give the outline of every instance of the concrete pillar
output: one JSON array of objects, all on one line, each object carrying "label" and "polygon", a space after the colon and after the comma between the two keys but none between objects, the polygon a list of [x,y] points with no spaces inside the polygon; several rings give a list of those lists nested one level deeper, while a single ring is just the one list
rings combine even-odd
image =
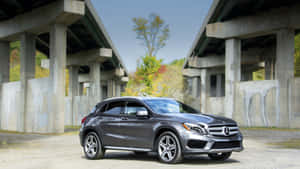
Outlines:
[{"label": "concrete pillar", "polygon": [[108,86],[107,84],[108,88],[108,98],[115,97],[115,80],[114,79],[110,79],[109,81],[108,79]]},{"label": "concrete pillar", "polygon": [[280,98],[279,96],[280,102],[280,115],[278,120],[279,122],[279,127],[289,127],[289,121],[291,117],[289,117],[289,108],[291,103],[289,99],[289,84],[291,79],[294,78],[294,62],[295,40],[294,42],[295,31],[293,30],[288,29],[284,29],[277,32],[277,39],[276,60],[276,67],[275,74],[276,78],[279,82],[280,88]]},{"label": "concrete pillar", "polygon": [[71,111],[70,109],[71,115],[71,123],[72,125],[76,125],[75,117],[76,117],[74,109],[75,108],[73,107],[77,105],[74,105],[74,98],[75,99],[74,97],[79,95],[79,84],[78,80],[79,66],[70,66],[68,67],[69,73],[69,86],[68,95],[71,99]]},{"label": "concrete pillar", "polygon": [[237,39],[228,39],[227,41],[226,39],[225,56],[225,77],[226,81],[225,85],[225,115],[230,118],[232,118],[235,106],[235,83],[240,81],[241,75],[241,40]]},{"label": "concrete pillar", "polygon": [[199,77],[195,76],[194,78],[193,76],[192,83],[192,95],[194,98],[198,98],[199,94],[199,90],[200,86],[199,88],[200,84],[199,81]]},{"label": "concrete pillar", "polygon": [[207,69],[202,69],[201,72],[201,88],[200,86],[201,94],[201,112],[203,113],[207,113],[207,99],[209,95],[210,87],[210,80],[208,74]]},{"label": "concrete pillar", "polygon": [[94,96],[96,100],[96,102],[100,102],[102,97],[101,96],[101,74],[100,65],[102,65],[98,62],[94,62],[96,63],[91,63],[90,66],[90,73],[91,87],[90,85],[91,92],[91,96]]},{"label": "concrete pillar", "polygon": [[9,73],[10,55],[10,49],[9,42],[0,41],[0,130],[1,128],[1,112],[2,94],[2,83],[9,82]]},{"label": "concrete pillar", "polygon": [[222,74],[217,74],[216,77],[216,97],[221,97],[222,95]]},{"label": "concrete pillar", "polygon": [[69,73],[69,85],[68,96],[72,97],[80,95],[79,94],[79,85],[78,78],[79,66],[70,66],[68,67]]},{"label": "concrete pillar", "polygon": [[80,97],[81,95],[82,97],[84,88],[84,83],[79,83],[79,88],[78,91],[79,89],[78,93]]},{"label": "concrete pillar", "polygon": [[10,61],[9,63],[10,59],[10,49],[9,42],[4,41],[0,41],[0,84],[5,82],[9,82],[9,67]]},{"label": "concrete pillar", "polygon": [[20,44],[21,44],[20,49],[20,78],[21,86],[20,95],[21,93],[20,100],[21,104],[18,124],[18,131],[25,132],[32,132],[32,127],[30,126],[32,122],[32,115],[28,114],[27,113],[27,99],[29,99],[28,92],[28,80],[36,78],[35,77],[35,56],[36,50],[35,39],[35,35],[28,33],[24,33],[21,35]]},{"label": "concrete pillar", "polygon": [[51,26],[50,35],[50,82],[49,87],[52,93],[52,111],[50,115],[49,114],[50,120],[50,129],[49,127],[50,132],[59,133],[64,133],[64,110],[65,100],[64,102],[65,94],[65,70],[66,66],[67,44],[67,35],[66,31],[68,26],[61,24],[55,24]]},{"label": "concrete pillar", "polygon": [[120,81],[116,81],[115,89],[116,87],[115,92],[116,90],[115,94],[116,92],[116,97],[120,97],[121,95],[121,82]]}]

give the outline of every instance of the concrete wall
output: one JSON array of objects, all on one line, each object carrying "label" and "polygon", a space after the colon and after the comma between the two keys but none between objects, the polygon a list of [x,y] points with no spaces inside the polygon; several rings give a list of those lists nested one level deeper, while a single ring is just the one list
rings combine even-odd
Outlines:
[{"label": "concrete wall", "polygon": [[19,82],[11,82],[7,83],[3,83],[2,88],[1,86],[2,94],[1,104],[0,109],[1,107],[0,114],[0,121],[1,119],[0,125],[1,123],[0,129],[7,130],[17,131],[17,129],[21,126],[18,126],[18,117],[20,110],[20,95],[21,83]]},{"label": "concrete wall", "polygon": [[224,103],[225,97],[208,97],[207,100],[207,112],[210,114],[219,115],[217,116],[222,116],[226,115],[224,113]]},{"label": "concrete wall", "polygon": [[72,101],[70,97],[66,97],[65,100],[65,125],[75,126],[77,125],[81,125],[81,121],[92,109],[96,104],[97,102],[101,102],[99,101],[95,101],[93,97],[85,96],[75,96],[73,102],[73,112],[71,112],[72,108],[71,110]]},{"label": "concrete wall", "polygon": [[292,102],[291,109],[291,127],[294,128],[300,128],[300,95],[300,78],[296,78],[291,81],[292,85],[291,89],[291,98]]}]

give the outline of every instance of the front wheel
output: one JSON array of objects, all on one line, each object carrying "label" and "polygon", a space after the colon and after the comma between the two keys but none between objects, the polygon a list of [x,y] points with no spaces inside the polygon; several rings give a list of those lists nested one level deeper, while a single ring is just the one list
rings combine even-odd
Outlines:
[{"label": "front wheel", "polygon": [[232,152],[228,152],[224,153],[214,153],[208,154],[208,157],[213,160],[221,161],[225,161],[226,160],[231,156]]},{"label": "front wheel", "polygon": [[182,159],[182,155],[181,146],[178,137],[172,132],[163,132],[159,137],[157,142],[158,156],[160,161],[166,163],[174,164],[180,162]]},{"label": "front wheel", "polygon": [[84,141],[84,145],[83,147],[85,155],[88,159],[99,159],[104,157],[105,150],[102,147],[101,141],[100,140],[98,136],[95,132],[91,132],[87,134]]}]

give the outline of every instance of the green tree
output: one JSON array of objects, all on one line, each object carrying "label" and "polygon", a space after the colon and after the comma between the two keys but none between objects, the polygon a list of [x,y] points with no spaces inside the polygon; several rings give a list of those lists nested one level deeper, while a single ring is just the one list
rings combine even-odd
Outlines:
[{"label": "green tree", "polygon": [[142,93],[144,93],[148,95],[151,95],[153,90],[153,80],[158,76],[159,76],[158,72],[161,66],[162,61],[161,59],[159,60],[155,58],[157,57],[146,56],[142,58],[142,64],[137,68],[136,75],[140,83],[143,83],[145,86],[146,87],[142,89]]},{"label": "green tree", "polygon": [[142,45],[146,46],[146,54],[151,57],[156,55],[158,51],[166,45],[166,42],[169,37],[169,26],[165,24],[164,20],[161,19],[161,17],[155,14],[150,14],[148,19],[142,18],[144,17],[133,18],[134,25],[134,29],[132,29],[136,32],[137,36],[137,39],[139,39],[143,41]]}]

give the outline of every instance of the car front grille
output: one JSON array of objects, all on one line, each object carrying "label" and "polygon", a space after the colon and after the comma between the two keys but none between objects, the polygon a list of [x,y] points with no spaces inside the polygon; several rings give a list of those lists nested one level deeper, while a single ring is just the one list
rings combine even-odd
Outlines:
[{"label": "car front grille", "polygon": [[235,125],[225,125],[223,126],[210,126],[208,127],[208,131],[210,135],[220,137],[224,137],[233,136],[239,133],[239,128]]},{"label": "car front grille", "polygon": [[228,142],[216,142],[213,144],[212,149],[220,149],[233,148],[237,148],[241,147],[241,142],[239,141],[232,141]]}]

